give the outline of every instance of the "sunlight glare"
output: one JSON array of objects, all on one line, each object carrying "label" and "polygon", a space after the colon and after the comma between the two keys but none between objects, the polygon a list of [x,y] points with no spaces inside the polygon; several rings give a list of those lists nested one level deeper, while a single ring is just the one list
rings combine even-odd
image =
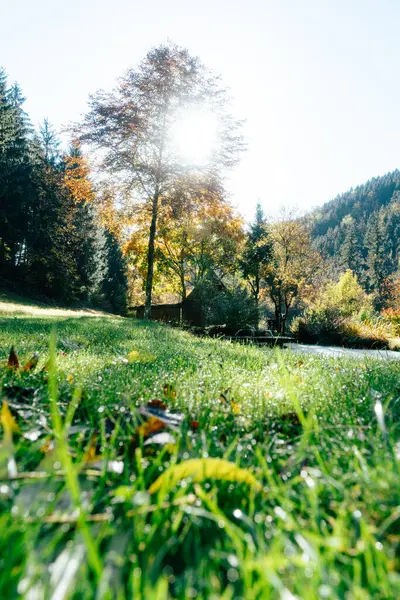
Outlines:
[{"label": "sunlight glare", "polygon": [[217,140],[217,121],[214,114],[197,109],[191,109],[180,116],[174,125],[172,132],[172,143],[177,153],[185,162],[197,165],[204,165],[210,160]]}]

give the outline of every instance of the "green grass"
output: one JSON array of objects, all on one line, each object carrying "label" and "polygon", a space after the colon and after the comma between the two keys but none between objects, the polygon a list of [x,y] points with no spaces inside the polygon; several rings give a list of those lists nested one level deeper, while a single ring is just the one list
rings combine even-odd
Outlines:
[{"label": "green grass", "polygon": [[[117,318],[70,318],[11,314],[0,318],[0,362],[6,362],[10,346],[14,343],[22,363],[38,350],[40,363],[32,373],[11,372],[3,366],[0,370],[0,385],[22,432],[9,439],[4,430],[0,455],[0,598],[58,598],[178,598],[251,599],[256,598],[355,599],[400,597],[400,483],[399,468],[400,362],[322,358],[240,346],[214,340],[203,340],[165,326]],[[158,494],[148,495],[150,486],[168,466],[201,457],[224,458],[249,471],[261,485],[261,489],[239,482],[210,479],[165,486]],[[166,400],[170,408],[184,413],[184,421],[173,434],[177,444],[147,445],[137,429],[143,420],[137,409],[153,399]],[[48,355],[52,328],[56,328],[56,348]],[[135,350],[136,361],[127,365],[126,356]],[[164,384],[171,384],[172,392],[163,397]]]}]

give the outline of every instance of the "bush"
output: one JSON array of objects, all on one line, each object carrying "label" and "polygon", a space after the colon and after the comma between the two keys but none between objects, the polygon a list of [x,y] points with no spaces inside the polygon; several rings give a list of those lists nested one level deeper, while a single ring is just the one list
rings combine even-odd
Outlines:
[{"label": "bush", "polygon": [[318,308],[344,318],[362,314],[365,316],[373,314],[373,306],[371,297],[365,291],[359,283],[356,276],[349,268],[340,278],[337,283],[328,283],[319,300]]},{"label": "bush", "polygon": [[257,307],[253,298],[244,287],[234,281],[227,287],[216,290],[214,285],[210,289],[208,285],[204,284],[202,291],[202,301],[206,325],[220,325],[224,324],[230,330],[236,330],[245,325],[250,326],[256,326],[258,313]]},{"label": "bush", "polygon": [[394,335],[396,336],[400,336],[400,309],[387,308],[381,312],[381,316],[384,321],[392,326]]},{"label": "bush", "polygon": [[352,318],[346,318],[340,317],[332,321],[324,319],[319,320],[314,313],[312,316],[308,315],[295,319],[292,326],[292,331],[301,342],[308,343],[318,343],[324,345],[332,345],[345,346],[357,348],[385,348],[389,347],[390,330],[378,321],[362,321]]},{"label": "bush", "polygon": [[367,295],[351,271],[347,270],[340,278],[338,283],[328,283],[319,298],[307,308],[303,316],[296,318],[292,324],[292,331],[302,342],[350,346],[354,347],[381,348],[388,346],[388,339],[393,333],[393,328],[380,317],[374,316],[371,297]]}]

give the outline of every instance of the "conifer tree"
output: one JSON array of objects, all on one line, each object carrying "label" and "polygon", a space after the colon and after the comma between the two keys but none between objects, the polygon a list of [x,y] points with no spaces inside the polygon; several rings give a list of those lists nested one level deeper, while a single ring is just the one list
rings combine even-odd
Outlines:
[{"label": "conifer tree", "polygon": [[113,312],[117,314],[126,314],[127,304],[127,282],[126,265],[118,240],[114,234],[106,230],[105,233],[105,258],[106,264],[104,277],[101,288],[105,301],[105,307]]},{"label": "conifer tree", "polygon": [[7,79],[5,73],[1,70],[0,75],[0,217],[1,221],[0,244],[0,266],[2,273],[8,277],[15,277],[17,268],[25,262],[26,252],[26,236],[28,231],[31,208],[35,193],[33,178],[33,166],[30,152],[31,128],[28,118],[22,107],[25,100],[18,85],[14,84],[11,88],[7,88]]},{"label": "conifer tree", "polygon": [[257,204],[255,220],[250,226],[247,236],[245,248],[240,263],[241,270],[250,287],[255,302],[258,309],[262,282],[263,272],[272,259],[272,246],[265,217],[260,202]]}]

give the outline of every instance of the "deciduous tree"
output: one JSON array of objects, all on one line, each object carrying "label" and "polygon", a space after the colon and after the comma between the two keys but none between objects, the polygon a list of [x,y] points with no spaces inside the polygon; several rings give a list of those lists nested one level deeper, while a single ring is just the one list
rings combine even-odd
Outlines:
[{"label": "deciduous tree", "polygon": [[[161,203],[170,196],[178,179],[189,173],[212,173],[215,178],[225,169],[234,165],[242,148],[242,140],[239,132],[240,124],[231,117],[228,111],[228,97],[218,78],[207,71],[197,58],[192,58],[185,49],[170,44],[161,46],[150,51],[137,69],[129,69],[112,93],[99,92],[91,98],[90,109],[79,129],[80,140],[100,151],[99,164],[103,173],[107,173],[123,188],[125,200],[143,201],[150,206],[151,216],[147,247],[146,293],[145,316],[150,316],[152,294],[157,226]],[[174,127],[189,110],[210,111],[216,118],[215,140],[208,160],[203,164],[182,155],[174,141]]]},{"label": "deciduous tree", "polygon": [[281,220],[272,224],[270,228],[270,235],[272,243],[272,259],[265,271],[266,291],[273,304],[278,330],[281,334],[285,334],[285,326],[289,312],[295,300],[300,298],[310,283],[320,263],[320,255],[312,248],[308,228],[301,220],[294,218],[293,214],[283,214]]}]

